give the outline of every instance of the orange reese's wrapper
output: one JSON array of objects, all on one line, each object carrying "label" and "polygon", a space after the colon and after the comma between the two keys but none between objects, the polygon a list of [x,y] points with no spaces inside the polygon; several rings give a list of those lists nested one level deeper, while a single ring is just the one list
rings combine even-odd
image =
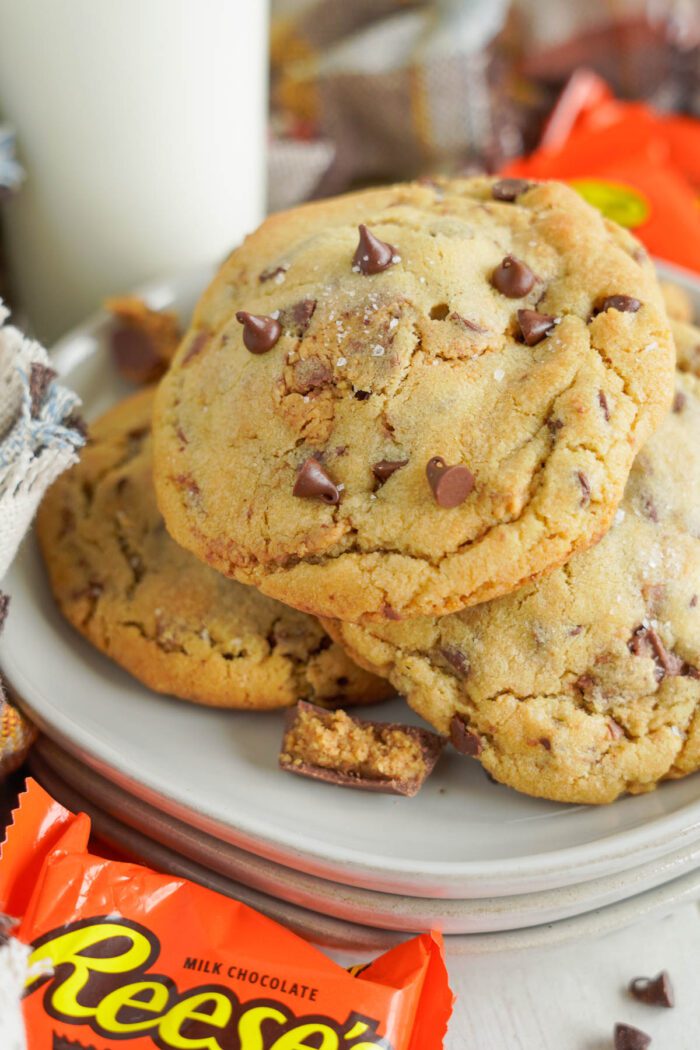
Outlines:
[{"label": "orange reese's wrapper", "polygon": [[28,1050],[115,1050],[233,1050],[441,1050],[452,1004],[439,933],[424,934],[397,946],[365,967],[348,972],[302,939],[244,905],[180,878],[163,875],[136,864],[106,859],[87,852],[91,823],[85,814],[74,815],[57,803],[35,781],[29,781],[5,840],[0,861],[0,910],[20,920],[14,935],[33,948],[23,1003]]}]

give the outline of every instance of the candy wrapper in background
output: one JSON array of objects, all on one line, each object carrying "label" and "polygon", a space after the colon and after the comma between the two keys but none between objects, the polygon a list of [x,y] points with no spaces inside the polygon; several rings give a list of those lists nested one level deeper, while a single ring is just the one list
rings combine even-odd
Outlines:
[{"label": "candy wrapper in background", "polygon": [[[31,946],[23,1007],[29,1050],[112,1050],[117,1044],[131,1050],[427,1050],[441,1049],[452,1005],[439,934],[425,934],[397,946],[368,965],[345,970],[302,939],[244,905],[184,880],[154,872],[136,864],[106,859],[88,853],[90,822],[85,814],[73,815],[57,803],[35,782],[30,780],[8,831],[0,862],[0,910],[20,920],[14,932],[20,942]],[[1,1050],[17,1050],[3,1041]]]}]

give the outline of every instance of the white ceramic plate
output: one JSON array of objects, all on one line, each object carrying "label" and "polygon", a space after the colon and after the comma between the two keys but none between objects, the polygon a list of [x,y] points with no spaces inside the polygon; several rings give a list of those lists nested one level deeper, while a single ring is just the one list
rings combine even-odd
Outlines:
[{"label": "white ceramic plate", "polygon": [[[514,896],[468,899],[425,898],[387,893],[343,885],[282,866],[214,838],[163,813],[126,792],[81,763],[43,736],[34,748],[31,759],[32,771],[53,795],[59,790],[87,798],[99,811],[208,870],[263,893],[340,920],[388,930],[414,932],[437,927],[447,934],[472,934],[515,930],[576,916],[655,888],[700,866],[700,840],[633,869],[575,885]],[[72,808],[75,797],[64,800]]]},{"label": "white ceramic plate", "polygon": [[[385,950],[407,935],[311,911],[299,905],[250,887],[193,860],[131,828],[64,783],[50,768],[45,767],[43,779],[47,789],[72,810],[87,812],[91,817],[95,831],[106,841],[125,853],[162,871],[180,875],[247,904],[321,946],[360,954]],[[630,897],[626,900],[557,922],[545,922],[521,929],[446,938],[446,954],[449,960],[464,956],[510,952],[551,947],[605,935],[642,920],[649,920],[669,913],[680,905],[700,899],[700,872],[696,870],[652,890]]]},{"label": "white ceramic plate", "polygon": [[[288,867],[348,884],[414,896],[457,898],[495,897],[567,886],[637,867],[700,839],[700,776],[664,785],[657,792],[602,808],[564,806],[528,798],[487,781],[478,764],[449,753],[415,800],[370,795],[294,778],[277,770],[276,760],[281,730],[280,716],[205,710],[151,693],[77,637],[55,610],[32,537],[28,540],[5,582],[14,604],[0,647],[0,660],[14,692],[49,737],[126,790],[193,827]],[[105,320],[97,317],[60,343],[56,365],[83,397],[88,416],[94,416],[123,393],[99,334]],[[173,303],[186,315],[206,277],[200,273],[162,284],[149,293],[154,306]],[[411,717],[399,700],[371,713],[389,720]],[[683,275],[679,278],[700,301],[699,283]]]}]

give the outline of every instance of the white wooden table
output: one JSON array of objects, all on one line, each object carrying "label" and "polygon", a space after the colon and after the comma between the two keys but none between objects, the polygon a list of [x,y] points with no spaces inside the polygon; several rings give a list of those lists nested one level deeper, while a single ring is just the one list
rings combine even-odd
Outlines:
[{"label": "white wooden table", "polygon": [[[665,918],[650,920],[600,939],[516,953],[467,956],[450,960],[450,981],[458,998],[444,1050],[613,1050],[612,1031],[617,1020],[631,1024],[652,1035],[652,1050],[700,1050],[700,907],[689,903]],[[677,1001],[674,1009],[655,1008],[635,1002],[625,991],[629,980],[636,976],[654,976],[662,969],[669,970]]]}]

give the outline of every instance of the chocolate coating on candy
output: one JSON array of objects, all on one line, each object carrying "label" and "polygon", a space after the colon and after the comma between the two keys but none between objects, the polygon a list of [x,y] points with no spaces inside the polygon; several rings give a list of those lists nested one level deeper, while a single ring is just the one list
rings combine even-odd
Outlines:
[{"label": "chocolate coating on candy", "polygon": [[478,757],[481,753],[483,748],[480,737],[468,729],[466,722],[458,715],[454,715],[450,724],[450,740],[453,747],[460,753],[472,757]]},{"label": "chocolate coating on candy", "polygon": [[246,311],[237,311],[236,318],[243,326],[243,343],[251,353],[258,355],[268,352],[277,342],[282,332],[282,327],[279,321],[272,317],[252,314]]},{"label": "chocolate coating on candy", "polygon": [[491,282],[494,288],[502,294],[509,298],[521,298],[529,294],[535,284],[536,279],[534,274],[526,264],[509,253],[494,270],[491,277]]},{"label": "chocolate coating on candy", "polygon": [[641,301],[631,296],[621,294],[617,294],[606,297],[596,306],[595,315],[605,312],[612,309],[621,312],[626,312],[635,313],[641,308]]},{"label": "chocolate coating on candy", "polygon": [[448,466],[441,457],[435,456],[429,461],[426,468],[426,474],[437,504],[446,509],[454,508],[464,502],[474,487],[474,478],[471,472],[465,466],[459,465]]},{"label": "chocolate coating on candy", "polygon": [[518,324],[524,342],[531,347],[536,345],[546,337],[554,329],[556,319],[552,316],[535,310],[521,309],[517,311]]},{"label": "chocolate coating on candy", "polygon": [[359,225],[359,242],[353,258],[353,267],[357,268],[363,275],[373,275],[384,271],[392,264],[395,251],[392,245],[382,241],[373,234],[364,223]]},{"label": "chocolate coating on candy", "polygon": [[374,476],[380,484],[384,484],[396,471],[400,469],[408,463],[408,459],[398,461],[380,460],[372,466],[372,472]]},{"label": "chocolate coating on candy", "polygon": [[654,978],[638,977],[633,979],[629,985],[629,992],[636,999],[649,1005],[671,1008],[675,1005],[673,989],[668,972],[664,970]]},{"label": "chocolate coating on candy", "polygon": [[337,505],[340,500],[340,492],[335,484],[315,457],[310,457],[302,465],[297,476],[293,489],[293,496],[301,498],[318,499],[329,505]]},{"label": "chocolate coating on candy", "polygon": [[492,197],[496,200],[503,202],[514,202],[520,194],[524,193],[532,185],[527,180],[516,178],[504,178],[494,183],[492,187]]}]

